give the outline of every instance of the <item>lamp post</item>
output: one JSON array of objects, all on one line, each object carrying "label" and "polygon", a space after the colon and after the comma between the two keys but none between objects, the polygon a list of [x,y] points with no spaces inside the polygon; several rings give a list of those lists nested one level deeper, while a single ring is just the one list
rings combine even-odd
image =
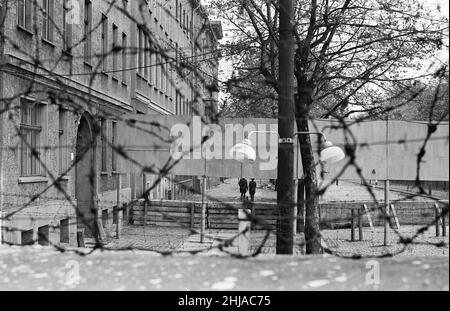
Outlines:
[{"label": "lamp post", "polygon": [[201,202],[202,200],[201,207],[201,218],[200,237],[200,243],[204,244],[204,237],[206,229],[206,197],[205,199],[206,191],[207,170],[207,163],[205,146],[202,146],[202,155],[204,159],[204,173],[202,177],[202,189]]},{"label": "lamp post", "polygon": [[[293,134],[294,138],[284,138],[280,138],[279,132],[273,131],[251,131],[243,142],[235,145],[230,151],[230,156],[238,155],[237,160],[247,160],[256,161],[256,151],[251,145],[251,141],[250,137],[254,134],[258,133],[275,134],[279,137],[279,144],[284,143],[293,143],[293,139],[298,135],[304,135],[308,134],[319,135],[322,143],[320,147],[320,161],[326,163],[335,163],[340,161],[345,158],[345,154],[341,148],[333,145],[331,141],[328,141],[325,135],[320,132],[296,132]],[[285,232],[285,236],[280,236],[277,232],[277,246],[279,240],[287,237],[289,241],[293,240],[296,217],[291,217],[291,219],[285,219],[291,222],[289,228],[293,228],[292,232]],[[297,162],[298,160],[298,153],[297,155]],[[296,180],[298,177],[298,170],[297,175]]]},{"label": "lamp post", "polygon": [[[332,142],[328,140],[324,134],[320,132],[294,132],[294,138],[286,138],[282,140],[285,141],[292,142],[296,135],[310,134],[317,135],[321,136],[320,157],[320,161],[326,163],[335,163],[340,161],[345,158],[345,154],[341,148],[337,146],[334,146]],[[231,151],[232,152],[240,153],[242,158],[243,158],[255,161],[256,157],[256,152],[251,145],[251,141],[250,137],[254,134],[258,133],[275,134],[280,138],[279,143],[283,142],[277,131],[250,131],[246,139],[244,139],[242,143],[239,143],[234,146]],[[297,156],[298,159],[298,153]]]}]

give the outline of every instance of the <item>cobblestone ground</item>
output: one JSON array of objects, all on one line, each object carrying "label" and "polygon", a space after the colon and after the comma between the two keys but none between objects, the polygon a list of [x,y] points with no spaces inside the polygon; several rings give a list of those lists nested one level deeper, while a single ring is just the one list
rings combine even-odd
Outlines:
[{"label": "cobblestone ground", "polygon": [[120,239],[111,238],[105,247],[114,249],[135,248],[149,250],[153,250],[161,252],[172,251],[179,249],[185,240],[187,240],[190,234],[190,230],[188,229],[174,227],[138,226],[127,225],[123,227],[122,236]]},{"label": "cobblestone ground", "polygon": [[[188,229],[172,227],[140,226],[126,226],[123,230],[123,237],[119,240],[112,238],[106,247],[110,249],[124,249],[128,248],[164,252],[188,252],[201,250],[206,253],[220,255],[224,255],[228,252],[238,254],[236,238],[231,246],[225,248],[225,252],[219,251],[217,247],[221,241],[233,238],[238,234],[237,230],[216,230],[208,229],[205,233],[204,243],[200,243],[200,233],[193,233]],[[373,231],[368,228],[363,229],[363,240],[359,241],[358,231],[355,232],[355,241],[350,241],[350,229],[328,230],[322,230],[324,246],[330,249],[336,255],[345,257],[359,255],[364,257],[373,256],[380,256],[384,254],[398,254],[398,256],[443,256],[449,258],[449,237],[436,237],[434,233],[429,230],[415,240],[415,243],[406,247],[399,243],[398,236],[392,229],[389,233],[388,246],[383,246],[383,227],[375,227]],[[250,253],[254,253],[262,245],[260,254],[276,254],[276,238],[273,232],[263,244],[266,231],[252,231],[250,235]],[[304,237],[301,233],[295,236],[295,254],[300,255],[304,254],[304,248],[300,246],[304,244]],[[417,232],[420,226],[403,226],[399,232],[403,237],[410,237]],[[445,244],[439,247],[434,245],[443,242]]]},{"label": "cobblestone ground", "polygon": [[[409,245],[404,250],[404,245],[399,242],[399,235],[391,229],[388,235],[388,246],[384,246],[384,227],[375,227],[373,231],[369,228],[364,228],[363,233],[363,241],[359,241],[358,230],[355,230],[355,238],[357,241],[351,241],[351,234],[350,229],[328,230],[321,230],[326,246],[339,255],[348,256],[356,255],[369,256],[378,256],[384,254],[395,254],[401,251],[398,256],[409,256],[413,255],[428,256],[449,256],[449,237],[436,237],[432,227],[423,234],[419,236],[414,240],[416,243]],[[402,226],[398,233],[405,237],[412,237],[422,226]],[[444,242],[443,247],[432,245]]]},{"label": "cobblestone ground", "polygon": [[[200,244],[200,235],[191,233],[189,229],[173,227],[137,226],[124,226],[121,240],[111,238],[107,247],[112,248],[135,248],[162,251],[187,251],[210,248],[218,245],[217,239],[229,238],[237,234],[237,231],[227,230],[208,230],[205,244]],[[350,229],[328,230],[321,231],[325,244],[333,251],[343,256],[359,255],[366,256],[397,252],[402,248],[402,244],[397,244],[398,236],[392,231],[389,235],[390,239],[388,248],[383,246],[383,228],[377,228],[373,231],[368,228],[364,228],[364,241],[350,242]],[[401,255],[444,256],[449,256],[448,237],[435,237],[432,228],[416,240],[425,244],[409,246]],[[321,201],[355,201],[370,200],[370,196],[365,188],[355,183],[340,181],[338,185],[332,185],[323,197]],[[237,179],[227,179],[225,182],[207,191],[207,200],[216,200],[225,202],[238,201],[240,196],[237,184]],[[257,180],[258,186],[256,194],[256,201],[263,202],[275,202],[277,197],[274,188],[270,187],[268,181]],[[250,238],[250,249],[253,253],[261,244],[265,235],[265,231],[252,231]],[[275,254],[276,238],[272,232],[261,250],[261,254]],[[420,226],[402,226],[401,233],[406,236],[411,236],[417,232]],[[302,254],[303,250],[298,247],[304,239],[302,235],[296,235],[296,254]],[[373,188],[378,200],[383,198],[383,188]],[[391,196],[391,200],[400,200],[405,194],[393,192]],[[428,243],[436,243],[444,241],[446,247],[436,247]],[[201,195],[192,195],[188,200],[201,200]],[[236,252],[236,244],[227,249],[232,252]],[[356,228],[355,236],[358,241],[358,232]]]}]

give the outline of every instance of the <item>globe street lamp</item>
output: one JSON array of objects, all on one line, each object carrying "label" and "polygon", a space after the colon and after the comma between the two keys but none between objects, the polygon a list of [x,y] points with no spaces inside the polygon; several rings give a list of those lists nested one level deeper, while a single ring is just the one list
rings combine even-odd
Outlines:
[{"label": "globe street lamp", "polygon": [[[246,139],[245,138],[242,142],[235,145],[231,148],[230,152],[230,156],[235,159],[241,161],[241,171],[242,169],[242,164],[245,160],[256,161],[256,150],[252,147],[250,138],[252,134],[261,133],[267,133],[276,134],[279,138],[279,144],[284,143],[293,144],[294,138],[280,138],[278,132],[274,131],[250,131]],[[345,154],[341,148],[337,146],[334,146],[332,142],[327,140],[324,134],[319,132],[295,132],[294,137],[298,135],[309,134],[313,134],[321,136],[320,155],[319,160],[323,163],[335,163],[340,161],[345,158]],[[297,155],[297,175],[296,179],[298,179],[298,152]],[[295,223],[293,227],[295,228]]]},{"label": "globe street lamp", "polygon": [[[314,134],[322,136],[322,143],[320,147],[320,161],[324,163],[335,163],[340,161],[345,158],[345,154],[340,147],[334,146],[332,142],[327,140],[324,134],[319,132],[295,132],[293,136],[304,134]],[[280,135],[275,131],[250,131],[246,139],[245,138],[242,142],[235,145],[231,148],[230,152],[230,156],[239,161],[243,161],[247,160],[254,161],[256,160],[256,150],[252,147],[250,138],[252,134],[261,133],[270,133]],[[279,139],[279,143],[293,143],[293,138],[286,138],[284,139]]]}]

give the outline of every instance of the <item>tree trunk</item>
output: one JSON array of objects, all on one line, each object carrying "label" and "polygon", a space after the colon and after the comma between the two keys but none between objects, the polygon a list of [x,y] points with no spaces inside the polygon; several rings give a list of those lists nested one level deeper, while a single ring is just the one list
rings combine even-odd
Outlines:
[{"label": "tree trunk", "polygon": [[[317,189],[317,181],[314,163],[314,159],[310,135],[298,135],[302,164],[304,175],[305,197],[305,201],[304,205],[305,209],[305,229],[304,227],[307,254],[320,254],[322,251],[320,240],[319,216],[318,209],[318,199],[316,195]],[[305,132],[309,132],[309,127],[308,123],[309,115],[309,108],[312,102],[311,93],[312,88],[308,87],[304,79],[298,79],[298,88],[299,92],[296,102],[296,120],[298,131]]]},{"label": "tree trunk", "polygon": [[278,130],[281,141],[278,150],[277,196],[279,215],[277,221],[277,229],[276,254],[293,254],[294,249],[295,211],[293,170],[293,163],[294,153],[292,139],[294,131],[294,113],[295,109],[294,98],[294,39],[292,19],[293,15],[293,4],[292,0],[279,0],[280,7],[279,24],[279,38],[279,81]]}]

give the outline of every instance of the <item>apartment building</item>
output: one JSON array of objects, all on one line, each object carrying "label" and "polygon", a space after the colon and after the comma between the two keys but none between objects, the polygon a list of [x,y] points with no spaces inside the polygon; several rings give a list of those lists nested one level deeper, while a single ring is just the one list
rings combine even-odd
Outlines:
[{"label": "apartment building", "polygon": [[[136,31],[132,33],[131,41],[136,42],[138,53],[134,56],[137,69],[132,76],[132,90],[131,99],[137,113],[157,115],[210,115],[217,112],[217,90],[218,64],[219,54],[217,50],[218,40],[222,38],[222,31],[220,22],[210,22],[206,13],[199,0],[149,0],[130,2],[131,15],[136,17],[135,22]],[[200,189],[199,180],[191,176],[167,176],[150,194],[150,199],[179,198],[189,188]],[[146,174],[146,176],[135,176],[133,183],[138,191],[143,177],[142,187],[149,188],[160,176]]]},{"label": "apartment building", "polygon": [[[221,38],[220,24],[210,22],[198,1],[126,1],[80,0],[11,0],[1,2],[0,49],[0,196],[0,208],[2,215],[14,215],[3,221],[2,240],[7,243],[24,244],[37,239],[43,244],[51,243],[76,245],[77,228],[84,228],[88,236],[93,234],[99,220],[106,228],[112,224],[113,206],[117,205],[117,188],[120,202],[125,202],[140,196],[146,186],[154,180],[155,176],[136,176],[129,173],[117,174],[118,156],[113,147],[118,134],[116,123],[124,113],[136,113],[160,115],[181,114],[203,114],[213,112],[217,97],[213,86],[217,78],[217,40]],[[178,177],[172,176],[163,181],[152,194],[153,198],[166,198]],[[196,61],[205,54],[214,54],[199,65]]]}]

